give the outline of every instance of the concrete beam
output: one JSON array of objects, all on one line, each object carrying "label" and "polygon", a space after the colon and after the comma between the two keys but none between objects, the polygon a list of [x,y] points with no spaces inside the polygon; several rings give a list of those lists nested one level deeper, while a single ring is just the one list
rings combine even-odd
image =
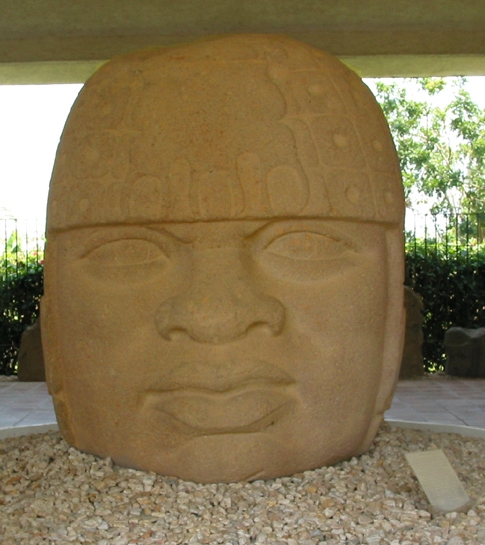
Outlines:
[{"label": "concrete beam", "polygon": [[482,0],[369,0],[275,0],[215,0],[208,2],[193,0],[136,0],[69,0],[0,0],[0,79],[0,83],[54,83],[83,82],[99,64],[112,57],[142,47],[165,46],[213,35],[240,32],[282,33],[310,43],[338,56],[351,65],[364,77],[442,75],[485,75],[485,11]]}]

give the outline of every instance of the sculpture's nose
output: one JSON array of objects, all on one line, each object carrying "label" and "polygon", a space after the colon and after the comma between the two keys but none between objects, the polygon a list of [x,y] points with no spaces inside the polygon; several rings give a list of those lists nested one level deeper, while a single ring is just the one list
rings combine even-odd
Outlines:
[{"label": "sculpture's nose", "polygon": [[281,331],[284,323],[285,313],[282,303],[273,297],[265,294],[252,285],[251,279],[240,260],[231,252],[220,250],[205,250],[195,259],[190,286],[186,291],[168,299],[162,303],[157,312],[156,321],[157,328],[161,336],[168,340],[172,340],[180,333],[188,335],[197,342],[219,344],[226,343],[246,335],[250,329],[257,328],[266,329],[271,335],[278,335]]}]

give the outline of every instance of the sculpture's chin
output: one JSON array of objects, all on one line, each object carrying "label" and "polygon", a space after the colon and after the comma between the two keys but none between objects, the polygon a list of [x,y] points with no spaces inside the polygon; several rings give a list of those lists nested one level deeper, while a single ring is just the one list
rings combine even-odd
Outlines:
[{"label": "sculpture's chin", "polygon": [[328,465],[350,458],[357,452],[361,453],[367,450],[357,446],[352,437],[333,439],[322,434],[311,436],[304,443],[287,430],[280,434],[267,429],[256,433],[237,433],[198,435],[182,440],[171,448],[156,447],[152,444],[145,444],[139,439],[130,445],[126,444],[116,452],[107,452],[101,448],[97,452],[93,448],[78,446],[81,450],[102,456],[110,456],[117,465],[145,471],[152,471],[159,474],[199,483],[207,483],[249,481],[282,477]]},{"label": "sculpture's chin", "polygon": [[155,472],[161,474],[199,483],[234,482],[274,478],[280,476],[293,474],[299,470],[294,461],[290,463],[283,459],[276,460],[276,452],[281,452],[282,445],[273,438],[261,433],[237,434],[211,435],[194,438],[169,455],[165,453],[157,459],[151,459],[146,465],[142,462],[123,456],[113,458],[114,462],[121,466]]}]

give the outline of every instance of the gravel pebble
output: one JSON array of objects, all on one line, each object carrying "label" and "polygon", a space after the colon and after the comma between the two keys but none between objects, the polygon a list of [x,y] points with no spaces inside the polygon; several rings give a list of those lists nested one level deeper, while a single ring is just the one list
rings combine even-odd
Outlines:
[{"label": "gravel pebble", "polygon": [[[384,424],[368,453],[339,464],[287,477],[263,481],[204,485],[114,466],[110,459],[103,460],[70,447],[57,432],[0,440],[0,541],[3,545],[69,544],[128,545],[136,544],[313,545],[333,544],[404,545],[485,545],[485,441],[456,435],[395,428]],[[427,450],[442,447],[474,502],[469,512],[434,515],[425,496],[404,457],[404,451]]]}]

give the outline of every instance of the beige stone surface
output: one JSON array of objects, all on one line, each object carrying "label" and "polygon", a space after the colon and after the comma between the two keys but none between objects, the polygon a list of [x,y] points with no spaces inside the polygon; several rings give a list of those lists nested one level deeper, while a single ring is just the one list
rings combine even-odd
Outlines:
[{"label": "beige stone surface", "polygon": [[424,375],[424,367],[422,351],[423,339],[423,300],[421,296],[409,287],[405,286],[404,298],[406,313],[406,322],[404,346],[399,378],[402,379],[408,379]]},{"label": "beige stone surface", "polygon": [[48,381],[62,433],[69,443],[84,451],[113,458],[118,464],[201,482],[248,480],[286,475],[332,463],[366,451],[391,400],[399,369],[403,335],[403,194],[397,158],[383,113],[362,81],[335,58],[305,44],[281,36],[237,35],[166,49],[153,49],[114,59],[88,80],[71,112],[60,143],[50,189],[42,325]]},{"label": "beige stone surface", "polygon": [[475,329],[458,327],[451,327],[445,332],[444,339],[444,347],[446,354],[446,359],[445,372],[450,375],[454,376],[474,378],[485,378],[485,328],[479,328]]},{"label": "beige stone surface", "polygon": [[42,382],[46,380],[41,336],[40,325],[40,321],[38,318],[33,325],[29,327],[23,332],[19,349],[18,358],[18,377],[19,381],[28,382]]}]

